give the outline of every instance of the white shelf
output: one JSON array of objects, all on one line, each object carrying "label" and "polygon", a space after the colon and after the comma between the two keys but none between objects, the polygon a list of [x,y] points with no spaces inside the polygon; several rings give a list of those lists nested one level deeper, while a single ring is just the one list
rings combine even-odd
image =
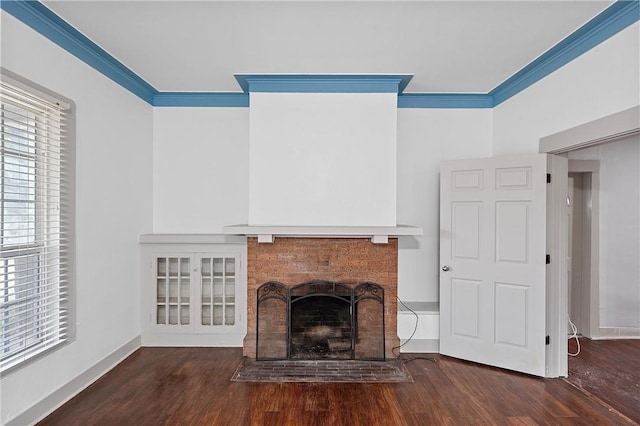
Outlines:
[{"label": "white shelf", "polygon": [[325,238],[371,238],[374,243],[387,243],[388,237],[409,236],[421,236],[424,230],[420,227],[406,225],[390,226],[365,226],[361,227],[355,226],[261,226],[239,225],[233,225],[222,228],[224,233],[230,235],[234,235],[257,236],[259,242],[273,242],[273,238],[278,237],[292,238],[296,237]]},{"label": "white shelf", "polygon": [[397,307],[399,313],[410,313],[413,311],[419,314],[439,314],[439,302],[428,302],[413,301],[409,302],[398,303]]},{"label": "white shelf", "polygon": [[228,235],[220,234],[143,234],[139,236],[139,243],[142,244],[242,244],[246,243],[246,239],[244,237],[240,237],[225,233]]}]

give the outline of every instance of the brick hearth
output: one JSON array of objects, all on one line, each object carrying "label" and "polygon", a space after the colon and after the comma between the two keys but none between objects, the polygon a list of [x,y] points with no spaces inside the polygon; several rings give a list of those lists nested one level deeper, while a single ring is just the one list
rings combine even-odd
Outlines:
[{"label": "brick hearth", "polygon": [[256,333],[256,296],[258,287],[268,281],[278,281],[288,287],[312,280],[324,280],[342,283],[351,286],[367,281],[379,284],[384,288],[385,306],[385,353],[387,358],[395,358],[392,349],[400,344],[397,335],[397,269],[398,251],[397,238],[390,238],[388,244],[373,244],[369,239],[349,238],[276,238],[273,243],[258,243],[256,238],[248,238],[248,260],[247,271],[248,297],[247,334],[244,340],[243,351],[244,355],[250,358],[255,358]]}]

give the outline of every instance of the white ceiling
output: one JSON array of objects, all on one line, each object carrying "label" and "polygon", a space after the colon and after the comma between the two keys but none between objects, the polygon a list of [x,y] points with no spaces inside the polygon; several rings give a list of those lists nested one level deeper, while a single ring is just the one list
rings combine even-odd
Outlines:
[{"label": "white ceiling", "polygon": [[44,1],[45,5],[160,91],[240,92],[240,88],[233,75],[243,73],[354,73],[363,74],[376,73],[415,74],[405,92],[486,93],[605,9],[612,1],[577,0],[557,1],[427,1],[420,1],[100,1]]}]

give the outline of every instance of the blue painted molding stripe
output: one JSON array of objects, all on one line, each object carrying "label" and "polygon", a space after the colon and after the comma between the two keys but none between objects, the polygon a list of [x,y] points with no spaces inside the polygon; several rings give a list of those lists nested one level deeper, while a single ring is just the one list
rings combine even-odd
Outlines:
[{"label": "blue painted molding stripe", "polygon": [[155,107],[249,107],[249,96],[247,93],[235,92],[209,92],[159,92],[154,96],[152,105]]},{"label": "blue painted molding stripe", "polygon": [[387,75],[365,74],[361,75],[337,74],[259,74],[236,74],[236,79],[245,93],[252,92],[263,92],[286,93],[292,92],[307,93],[401,93],[414,75]]},{"label": "blue painted molding stripe", "polygon": [[505,81],[488,93],[493,97],[494,106],[498,105],[542,79],[584,53],[631,25],[640,20],[640,2],[636,0],[618,0],[598,15]]},{"label": "blue painted molding stripe", "polygon": [[53,42],[145,101],[151,104],[154,96],[157,92],[153,87],[77,30],[38,1],[11,1],[1,0],[0,7],[4,10]]},{"label": "blue painted molding stripe", "polygon": [[0,0],[0,5],[2,9],[123,87],[153,106],[249,107],[248,91],[307,92],[386,93],[398,93],[398,108],[493,108],[522,91],[574,59],[631,25],[640,20],[640,0],[618,0],[597,16],[508,79],[486,94],[424,93],[402,93],[412,76],[408,75],[235,75],[243,90],[242,93],[166,92],[159,92],[153,87],[38,1],[30,0]]},{"label": "blue painted molding stripe", "polygon": [[398,96],[398,108],[439,108],[443,109],[458,108],[462,109],[493,108],[493,98],[488,94],[480,94],[446,93],[440,94],[418,93],[403,93]]}]

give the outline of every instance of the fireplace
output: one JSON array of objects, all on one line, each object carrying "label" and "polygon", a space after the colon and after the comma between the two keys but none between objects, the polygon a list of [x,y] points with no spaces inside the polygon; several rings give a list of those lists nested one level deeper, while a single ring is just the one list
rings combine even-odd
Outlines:
[{"label": "fireplace", "polygon": [[248,330],[243,347],[244,355],[250,358],[267,359],[376,359],[396,358],[392,348],[399,346],[396,329],[397,259],[397,238],[390,238],[387,244],[375,244],[364,238],[276,238],[273,243],[258,243],[257,238],[248,237],[248,289]]},{"label": "fireplace", "polygon": [[384,289],[378,284],[367,282],[351,286],[329,281],[314,280],[288,288],[281,283],[271,281],[258,287],[257,300],[256,359],[344,359],[385,360]]},{"label": "fireplace", "polygon": [[[291,288],[289,292],[289,359],[352,359],[354,355],[354,341],[355,337],[353,292],[349,287],[341,284],[324,281],[311,281],[311,282],[299,284]],[[260,348],[258,339],[258,354]]]}]

